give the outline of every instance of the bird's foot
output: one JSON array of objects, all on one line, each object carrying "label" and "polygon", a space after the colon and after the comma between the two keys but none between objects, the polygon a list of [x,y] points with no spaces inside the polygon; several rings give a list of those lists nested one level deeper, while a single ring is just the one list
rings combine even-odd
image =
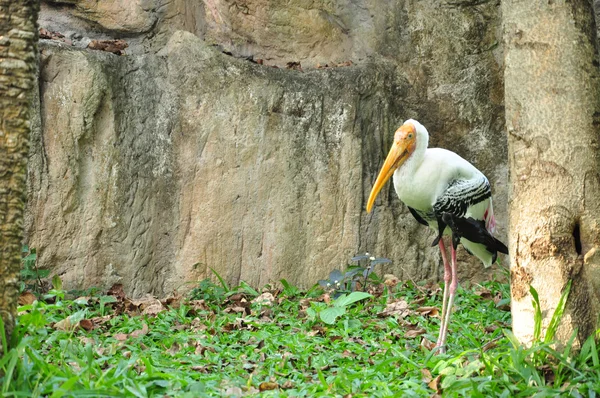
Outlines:
[{"label": "bird's foot", "polygon": [[446,346],[444,345],[439,344],[439,342],[435,344],[434,351],[436,351],[436,355],[439,354],[446,354]]}]

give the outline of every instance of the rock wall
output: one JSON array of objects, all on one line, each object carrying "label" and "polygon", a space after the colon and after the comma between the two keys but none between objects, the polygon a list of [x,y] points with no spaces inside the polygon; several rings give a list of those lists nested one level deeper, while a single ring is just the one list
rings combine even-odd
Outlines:
[{"label": "rock wall", "polygon": [[[121,281],[130,295],[167,294],[175,289],[190,289],[195,281],[211,275],[211,267],[233,284],[243,280],[257,286],[283,278],[299,285],[310,286],[334,268],[344,267],[353,254],[367,250],[395,261],[384,270],[405,279],[438,279],[442,272],[438,250],[429,246],[434,235],[416,223],[390,187],[380,195],[373,214],[366,215],[364,207],[370,188],[391,142],[393,132],[406,118],[417,118],[430,129],[432,145],[453,149],[482,169],[493,183],[501,239],[505,236],[506,204],[506,143],[504,138],[498,2],[344,0],[311,2],[142,0],[128,1],[61,0],[44,2],[40,23],[44,29],[65,35],[58,40],[42,40],[39,109],[33,135],[29,173],[30,196],[27,226],[30,246],[38,249],[39,264],[61,275],[67,288],[102,287]],[[123,39],[129,44],[122,56],[86,48],[92,40]],[[463,253],[460,270],[463,280],[488,278],[490,273]]]}]

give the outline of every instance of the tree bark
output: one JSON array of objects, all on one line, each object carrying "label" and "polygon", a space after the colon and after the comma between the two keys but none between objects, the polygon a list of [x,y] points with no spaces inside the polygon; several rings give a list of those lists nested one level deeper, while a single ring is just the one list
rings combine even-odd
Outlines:
[{"label": "tree bark", "polygon": [[505,100],[509,150],[510,191],[509,196],[509,237],[511,276],[513,331],[521,342],[527,344],[533,340],[534,320],[530,284],[538,291],[543,315],[542,332],[543,336],[565,286],[572,279],[572,286],[565,313],[556,335],[559,342],[565,343],[577,328],[577,346],[597,328],[600,305],[600,201],[599,152],[600,96],[594,22],[591,4],[586,0],[561,1],[503,0],[505,55]]},{"label": "tree bark", "polygon": [[0,0],[0,313],[3,319],[7,336],[11,335],[13,329],[18,295],[18,278],[21,260],[20,256],[23,233],[22,221],[25,202],[26,176],[26,169],[28,150],[28,138],[30,130],[30,113],[32,93],[36,86],[35,79],[37,56],[37,15],[40,1],[34,0]]}]

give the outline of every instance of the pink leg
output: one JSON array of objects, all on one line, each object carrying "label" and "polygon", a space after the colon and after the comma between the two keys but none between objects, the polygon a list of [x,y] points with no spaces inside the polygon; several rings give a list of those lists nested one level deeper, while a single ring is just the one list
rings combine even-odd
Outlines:
[{"label": "pink leg", "polygon": [[451,267],[447,259],[446,249],[444,244],[443,239],[440,239],[439,246],[444,266],[444,281],[443,302],[441,316],[440,330],[437,342],[435,347],[441,347],[442,339],[443,335],[442,335],[445,325],[445,316],[447,309],[449,286],[451,280],[452,274]]},{"label": "pink leg", "polygon": [[441,332],[441,340],[436,344],[440,346],[440,352],[445,354],[445,348],[449,323],[456,291],[458,284],[457,273],[456,256],[456,252],[453,246],[451,248],[451,268],[452,278],[449,288],[449,296],[445,315],[445,319],[443,323],[443,328]]}]

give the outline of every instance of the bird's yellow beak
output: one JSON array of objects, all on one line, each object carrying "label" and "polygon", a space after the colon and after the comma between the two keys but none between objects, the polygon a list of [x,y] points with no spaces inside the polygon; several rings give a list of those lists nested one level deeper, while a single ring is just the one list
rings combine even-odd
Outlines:
[{"label": "bird's yellow beak", "polygon": [[367,212],[370,212],[377,196],[387,181],[391,178],[394,173],[406,160],[415,148],[415,138],[416,133],[413,124],[405,124],[396,132],[394,142],[381,169],[374,185],[371,191],[367,204]]}]

